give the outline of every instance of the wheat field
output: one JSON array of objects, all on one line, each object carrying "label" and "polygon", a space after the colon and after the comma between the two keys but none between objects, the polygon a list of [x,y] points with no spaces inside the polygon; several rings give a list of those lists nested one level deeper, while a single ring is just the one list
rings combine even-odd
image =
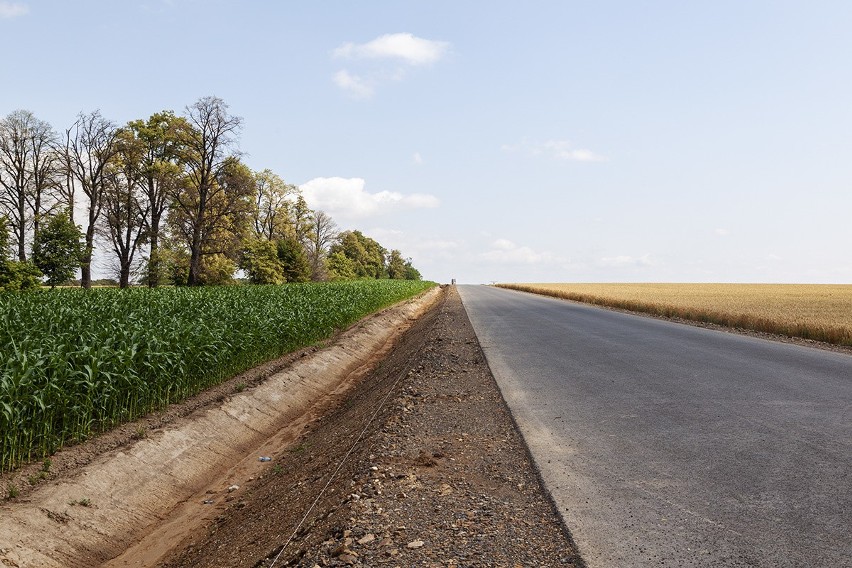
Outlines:
[{"label": "wheat field", "polygon": [[598,284],[530,283],[526,284],[499,284],[498,286],[573,300],[665,316],[808,339],[852,347],[852,285],[772,284]]}]

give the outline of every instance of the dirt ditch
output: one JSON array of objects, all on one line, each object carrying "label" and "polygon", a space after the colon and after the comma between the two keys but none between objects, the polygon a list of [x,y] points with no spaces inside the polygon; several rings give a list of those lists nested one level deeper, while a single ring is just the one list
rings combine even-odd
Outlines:
[{"label": "dirt ditch", "polygon": [[[241,382],[239,391],[151,431],[145,437],[80,461],[89,465],[67,468],[28,494],[0,505],[0,566],[412,566],[582,566],[582,562],[546,496],[486,364],[456,291],[447,287],[433,297],[438,304],[414,322],[429,300],[396,314],[397,320],[372,318],[356,326],[361,332],[384,328],[392,333],[371,350],[352,338],[359,330],[348,330],[333,347],[292,357],[286,368],[253,386]],[[316,377],[329,375],[329,365],[343,370],[342,377],[317,387]],[[345,363],[342,358],[366,352],[373,354]]]}]

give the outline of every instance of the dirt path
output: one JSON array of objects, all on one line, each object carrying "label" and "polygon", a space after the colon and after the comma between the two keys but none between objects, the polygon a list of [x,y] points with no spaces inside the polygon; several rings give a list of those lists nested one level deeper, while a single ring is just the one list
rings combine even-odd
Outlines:
[{"label": "dirt path", "polygon": [[[10,534],[7,513],[27,507],[39,519],[45,548],[68,541],[69,527],[84,526],[91,537],[89,549],[44,551],[44,558],[61,558],[55,565],[100,566],[349,566],[583,566],[544,492],[486,364],[456,291],[449,287],[439,305],[418,320],[374,370],[363,366],[308,413],[293,414],[259,444],[244,449],[187,493],[175,507],[156,509],[158,495],[142,488],[141,493],[154,516],[148,529],[134,529],[104,545],[104,526],[91,520],[101,505],[93,498],[88,506],[40,507],[36,502],[41,489],[18,501],[0,506],[0,566],[50,565],[23,556],[15,539],[24,540],[23,533]],[[117,487],[119,500],[138,498],[140,487]],[[203,410],[186,419],[195,424],[208,410]],[[268,462],[258,461],[259,455],[273,458]],[[89,467],[99,471],[97,457]]]}]

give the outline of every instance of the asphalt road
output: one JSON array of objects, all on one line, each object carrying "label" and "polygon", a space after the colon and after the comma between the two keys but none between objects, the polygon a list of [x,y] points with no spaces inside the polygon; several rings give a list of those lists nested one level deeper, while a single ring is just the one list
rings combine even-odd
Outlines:
[{"label": "asphalt road", "polygon": [[484,286],[459,286],[462,299],[493,372],[557,506],[589,567],[678,566],[852,567],[852,356],[630,315],[554,299]]}]

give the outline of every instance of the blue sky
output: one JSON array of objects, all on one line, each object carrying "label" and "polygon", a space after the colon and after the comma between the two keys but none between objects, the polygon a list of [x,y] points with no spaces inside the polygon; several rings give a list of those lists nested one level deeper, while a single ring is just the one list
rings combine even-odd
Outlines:
[{"label": "blue sky", "polygon": [[62,130],[82,111],[97,109],[118,123],[185,106],[206,95],[220,96],[245,122],[240,146],[253,170],[269,168],[302,188],[312,206],[327,210],[343,228],[356,228],[411,257],[427,278],[443,282],[540,281],[805,282],[852,283],[852,3],[843,1],[540,1],[524,2],[476,1],[244,2],[208,0],[84,1],[0,0],[0,115],[23,107]]}]

